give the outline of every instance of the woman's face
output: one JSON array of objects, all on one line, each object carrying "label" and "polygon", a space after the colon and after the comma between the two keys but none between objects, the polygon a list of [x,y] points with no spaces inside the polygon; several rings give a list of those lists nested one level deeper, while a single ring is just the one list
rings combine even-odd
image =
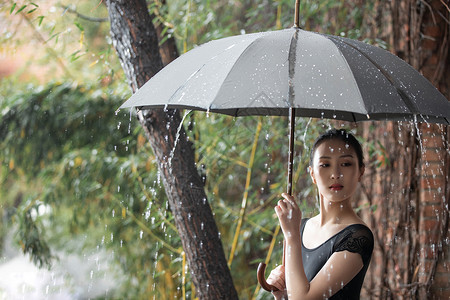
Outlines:
[{"label": "woman's face", "polygon": [[338,139],[324,140],[315,150],[313,160],[313,165],[310,169],[310,174],[314,182],[317,186],[320,194],[326,199],[331,202],[339,202],[347,199],[351,197],[355,191],[358,183],[364,171],[364,167],[360,168],[357,156],[354,149],[343,141]]}]

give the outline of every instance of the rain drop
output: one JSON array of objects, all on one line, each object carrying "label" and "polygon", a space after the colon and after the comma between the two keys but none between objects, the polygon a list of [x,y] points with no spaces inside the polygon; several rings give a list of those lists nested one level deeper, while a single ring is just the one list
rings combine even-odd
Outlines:
[{"label": "rain drop", "polygon": [[292,219],[292,209],[290,209],[287,217],[288,219]]}]

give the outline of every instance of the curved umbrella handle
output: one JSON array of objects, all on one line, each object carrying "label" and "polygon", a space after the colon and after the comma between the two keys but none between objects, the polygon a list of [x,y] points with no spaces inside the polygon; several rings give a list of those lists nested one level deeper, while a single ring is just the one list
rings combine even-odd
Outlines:
[{"label": "curved umbrella handle", "polygon": [[274,292],[279,290],[279,289],[272,285],[266,282],[265,275],[266,264],[264,263],[260,263],[257,270],[257,278],[259,283],[263,289],[269,292]]}]

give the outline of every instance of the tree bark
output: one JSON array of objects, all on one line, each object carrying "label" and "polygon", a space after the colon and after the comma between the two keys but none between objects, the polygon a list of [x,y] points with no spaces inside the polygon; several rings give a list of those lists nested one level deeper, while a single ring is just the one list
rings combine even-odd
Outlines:
[{"label": "tree bark", "polygon": [[[181,123],[182,119],[178,110],[146,110],[138,112],[138,117],[146,133],[159,164],[159,168],[168,199],[189,265],[192,279],[196,289],[196,295],[200,299],[237,299],[237,295],[225,257],[218,230],[204,190],[204,186],[196,168],[194,152],[192,145],[187,139],[186,133]],[[106,0],[111,26],[111,36],[123,68],[133,91],[140,87],[164,66],[159,51],[157,34],[147,7],[145,0]]]},{"label": "tree bark", "polygon": [[[448,208],[450,189],[448,184],[450,154],[448,141],[450,128],[431,124],[389,123],[383,127],[365,123],[364,132],[366,139],[380,142],[385,147],[371,163],[389,162],[376,168],[370,168],[363,185],[370,203],[379,205],[376,213],[371,215],[371,224],[378,242],[373,257],[373,261],[366,280],[366,293],[376,299],[448,299],[450,292],[448,288],[449,272],[449,213]],[[378,14],[372,18],[371,38],[384,38],[391,47],[391,52],[399,56],[418,70],[427,78],[448,98],[450,81],[450,62],[448,54],[450,36],[448,23],[450,12],[442,0],[430,0],[422,1],[402,0],[384,1],[376,0],[374,10]]]}]

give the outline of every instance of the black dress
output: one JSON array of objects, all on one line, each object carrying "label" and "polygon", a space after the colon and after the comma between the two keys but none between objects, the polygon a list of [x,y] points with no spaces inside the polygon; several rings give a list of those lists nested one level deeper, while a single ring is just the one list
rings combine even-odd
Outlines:
[{"label": "black dress", "polygon": [[[348,226],[330,238],[325,242],[319,246],[313,249],[309,249],[304,247],[302,238],[302,256],[305,274],[309,282],[314,278],[334,252],[347,251],[360,254],[363,261],[363,267],[357,275],[346,285],[340,290],[332,296],[324,299],[334,300],[335,299],[360,299],[360,293],[366,272],[370,262],[374,245],[374,240],[372,232],[367,226],[360,224],[354,224]],[[303,219],[301,226],[301,233],[303,238],[303,233],[307,219]]]}]

